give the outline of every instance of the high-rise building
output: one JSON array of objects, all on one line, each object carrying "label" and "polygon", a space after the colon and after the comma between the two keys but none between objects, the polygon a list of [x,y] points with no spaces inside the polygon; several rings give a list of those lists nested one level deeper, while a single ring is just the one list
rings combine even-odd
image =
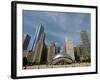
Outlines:
[{"label": "high-rise building", "polygon": [[81,31],[80,35],[82,44],[82,55],[86,57],[90,58],[90,44],[87,33],[86,31]]},{"label": "high-rise building", "polygon": [[47,59],[48,64],[51,64],[56,52],[56,46],[54,42],[51,42],[48,48],[48,52]]},{"label": "high-rise building", "polygon": [[47,52],[48,50],[46,44],[44,42],[43,47],[43,48],[40,60],[40,64],[46,64],[47,62]]},{"label": "high-rise building", "polygon": [[39,40],[37,43],[34,53],[33,63],[34,62],[41,64],[40,63],[40,62],[42,54],[44,54],[43,51],[43,49],[45,45],[44,41],[45,39],[45,34],[46,33],[42,32]]},{"label": "high-rise building", "polygon": [[28,35],[23,35],[23,50],[27,50],[31,37],[27,34]]},{"label": "high-rise building", "polygon": [[69,37],[66,37],[65,40],[65,53],[71,57],[74,62],[75,60],[74,49],[72,41]]},{"label": "high-rise building", "polygon": [[23,44],[25,40],[25,39],[27,35],[28,34],[23,34],[22,38]]},{"label": "high-rise building", "polygon": [[78,46],[74,47],[74,51],[75,59],[78,63],[80,60],[80,52],[81,54],[80,48],[81,47]]},{"label": "high-rise building", "polygon": [[38,42],[39,42],[41,35],[44,31],[44,26],[43,28],[42,24],[39,24],[36,29],[36,31],[34,37],[32,48],[32,51],[34,51],[36,47]]},{"label": "high-rise building", "polygon": [[[43,51],[45,47],[44,48],[45,44],[45,38],[44,27],[40,24],[39,24],[36,30],[34,37],[33,43],[32,50],[34,53],[33,61],[31,62],[40,63],[38,64],[42,63],[43,60],[40,58],[42,57],[46,54],[44,53],[43,52]],[[41,60],[42,60],[42,61],[41,62]],[[44,62],[43,61],[43,63],[44,63]]]}]

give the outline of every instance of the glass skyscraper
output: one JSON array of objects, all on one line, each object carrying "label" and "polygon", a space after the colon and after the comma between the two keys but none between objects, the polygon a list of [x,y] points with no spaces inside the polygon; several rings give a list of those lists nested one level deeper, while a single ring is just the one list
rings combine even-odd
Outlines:
[{"label": "glass skyscraper", "polygon": [[23,50],[27,50],[31,37],[27,34],[26,36],[24,33],[23,38]]},{"label": "glass skyscraper", "polygon": [[73,61],[75,61],[74,49],[72,41],[69,37],[66,37],[65,40],[65,53],[70,56]]},{"label": "glass skyscraper", "polygon": [[40,39],[41,34],[44,32],[44,26],[43,28],[42,24],[39,24],[36,29],[36,32],[35,33],[33,42],[32,51],[34,51],[36,47],[38,42]]},{"label": "glass skyscraper", "polygon": [[87,57],[90,58],[90,44],[87,33],[86,31],[81,31],[80,36],[81,36],[82,48],[82,55]]},{"label": "glass skyscraper", "polygon": [[52,41],[49,46],[48,48],[48,52],[47,59],[48,64],[52,64],[51,63],[55,55],[56,51],[56,47],[55,42]]},{"label": "glass skyscraper", "polygon": [[36,29],[36,31],[34,37],[32,49],[33,53],[34,53],[33,62],[40,63],[42,54],[43,54],[43,50],[45,43],[45,36],[44,27],[40,24],[39,24]]}]

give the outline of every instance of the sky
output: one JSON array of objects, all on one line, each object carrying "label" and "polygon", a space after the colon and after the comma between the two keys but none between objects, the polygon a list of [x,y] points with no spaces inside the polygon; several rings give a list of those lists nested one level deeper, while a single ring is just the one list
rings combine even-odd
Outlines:
[{"label": "sky", "polygon": [[43,28],[44,26],[44,31],[46,35],[45,40],[46,45],[49,46],[50,42],[54,41],[57,47],[58,46],[62,46],[64,44],[65,38],[66,37],[70,37],[70,38],[72,41],[74,46],[76,46],[80,44],[81,44],[80,33],[82,31],[87,31],[87,33],[89,37],[90,40],[90,31],[91,27],[90,29],[91,24],[90,26],[91,15],[88,13],[83,13],[67,12],[62,12],[46,11],[37,11],[27,10],[23,10],[23,34],[27,34],[31,36],[31,39],[29,44],[28,49],[31,49],[32,48],[33,40],[36,29],[38,25],[38,24],[42,24]]}]

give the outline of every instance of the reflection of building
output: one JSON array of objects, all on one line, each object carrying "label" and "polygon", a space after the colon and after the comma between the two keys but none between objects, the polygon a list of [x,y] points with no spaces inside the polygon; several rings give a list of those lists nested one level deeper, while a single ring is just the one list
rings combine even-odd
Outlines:
[{"label": "reflection of building", "polygon": [[36,47],[38,42],[39,42],[41,35],[44,31],[44,28],[40,23],[37,27],[34,37],[32,48],[33,52],[34,51]]},{"label": "reflection of building", "polygon": [[54,55],[55,57],[56,50],[56,46],[54,42],[51,42],[48,48],[48,53],[47,58],[47,62],[50,63],[52,62]]},{"label": "reflection of building", "polygon": [[82,56],[84,56],[88,58],[90,58],[90,44],[88,38],[87,32],[85,31],[81,31],[80,36],[81,36],[82,46],[81,45],[82,49],[81,47],[82,51]]},{"label": "reflection of building", "polygon": [[56,45],[56,50],[55,54],[61,53],[60,52],[60,47],[57,47]]},{"label": "reflection of building", "polygon": [[72,57],[71,59],[70,55],[66,54],[65,50],[65,46],[62,46],[59,53],[54,56],[52,64],[57,65],[62,65],[69,64],[73,62]]},{"label": "reflection of building", "polygon": [[29,35],[23,35],[23,50],[27,50],[29,43],[29,42],[31,38]]},{"label": "reflection of building", "polygon": [[64,65],[72,63],[72,59],[67,56],[66,54],[60,53],[56,55],[53,59],[52,64],[57,65]]},{"label": "reflection of building", "polygon": [[[69,38],[67,38],[65,39],[65,43],[61,48],[61,50],[59,46],[57,49],[57,47],[54,47],[53,49],[53,46],[52,47],[50,46],[48,51],[49,53],[48,54],[48,62],[49,62],[54,65],[64,65],[73,63],[74,60],[75,62],[74,49],[72,42]],[[56,54],[54,56],[55,51],[54,53],[53,52],[49,52],[50,49],[51,47],[52,49],[51,50],[53,50],[54,49],[55,50],[55,48],[56,48]]]},{"label": "reflection of building", "polygon": [[65,50],[65,46],[62,46],[60,50],[60,47],[56,47],[57,51],[56,49],[56,52],[59,52],[53,56],[52,63],[54,65],[62,65],[71,64],[73,61],[71,57],[69,56],[71,55],[66,54]]},{"label": "reflection of building", "polygon": [[73,44],[70,38],[66,37],[65,40],[65,53],[71,57],[73,61],[75,61],[74,50]]}]

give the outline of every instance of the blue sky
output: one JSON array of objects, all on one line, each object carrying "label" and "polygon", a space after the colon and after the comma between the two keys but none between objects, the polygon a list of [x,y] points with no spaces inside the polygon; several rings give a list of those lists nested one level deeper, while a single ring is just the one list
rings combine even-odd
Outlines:
[{"label": "blue sky", "polygon": [[57,46],[62,46],[64,43],[65,37],[69,36],[73,42],[74,46],[79,45],[81,43],[80,36],[80,32],[83,30],[87,31],[89,37],[90,39],[90,28],[91,24],[90,26],[91,15],[88,13],[77,13],[71,12],[73,13],[65,12],[53,12],[49,11],[51,12],[45,11],[35,11],[27,10],[23,10],[23,34],[27,34],[31,36],[31,39],[28,49],[31,49],[33,41],[33,38],[35,33],[36,27],[39,25],[37,24],[42,24],[44,28],[44,31],[46,35],[45,42],[48,46],[52,40],[53,41],[55,42]]}]

